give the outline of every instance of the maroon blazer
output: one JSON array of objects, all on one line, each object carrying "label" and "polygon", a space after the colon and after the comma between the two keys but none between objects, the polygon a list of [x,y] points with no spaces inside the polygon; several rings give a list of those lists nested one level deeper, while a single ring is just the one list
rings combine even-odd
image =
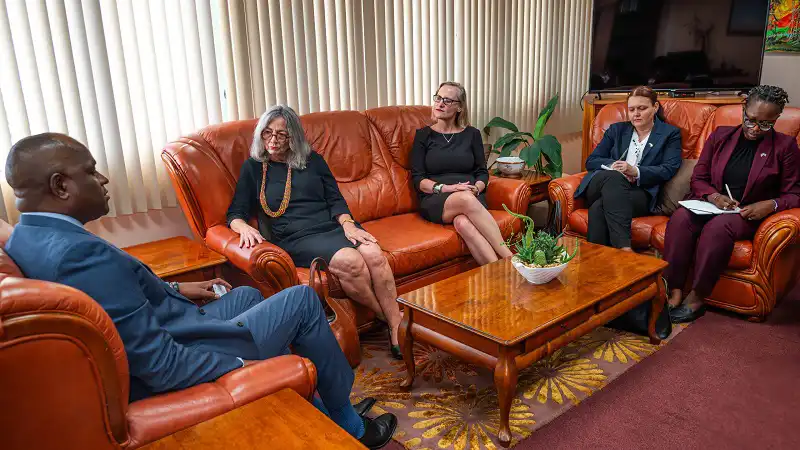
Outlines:
[{"label": "maroon blazer", "polygon": [[[778,211],[800,207],[800,150],[797,143],[793,137],[773,130],[767,133],[757,148],[741,203],[745,205],[765,200],[776,200],[778,204]],[[707,139],[692,176],[690,197],[696,199],[702,199],[713,193],[725,193],[723,174],[726,166],[742,133],[742,126],[719,126]]]}]

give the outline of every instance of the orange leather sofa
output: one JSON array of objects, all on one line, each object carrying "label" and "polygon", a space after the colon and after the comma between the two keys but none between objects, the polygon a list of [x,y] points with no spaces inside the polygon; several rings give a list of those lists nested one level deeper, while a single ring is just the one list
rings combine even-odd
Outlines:
[{"label": "orange leather sofa", "polygon": [[[728,266],[712,293],[706,300],[708,304],[749,316],[752,321],[761,321],[771,312],[775,305],[796,281],[800,267],[800,208],[773,214],[762,223],[753,241],[740,241],[736,243]],[[742,109],[741,105],[729,105],[718,107],[707,103],[661,100],[668,123],[681,128],[683,159],[698,159],[707,138],[716,127],[723,125],[737,125],[741,123]],[[588,227],[588,212],[583,200],[572,198],[585,172],[552,181],[548,187],[551,200],[560,202],[565,233],[585,238]],[[632,219],[632,245],[637,250],[663,252],[666,227],[668,216],[649,216]],[[625,103],[616,103],[603,107],[594,120],[591,133],[594,148],[598,145],[608,127],[614,123],[627,120]],[[800,144],[800,109],[787,107],[775,127],[777,131],[797,137]]]},{"label": "orange leather sofa", "polygon": [[112,321],[101,306],[84,293],[61,284],[25,279],[11,258],[0,249],[0,406],[0,447],[4,450],[67,450],[134,449],[288,387],[310,400],[316,388],[317,370],[310,361],[294,355],[281,356],[253,364],[226,374],[215,381],[129,403],[129,369],[124,347]]},{"label": "orange leather sofa", "polygon": [[[430,123],[431,108],[423,106],[381,107],[364,111],[340,111],[312,113],[301,117],[306,136],[313,149],[325,158],[355,219],[379,241],[395,276],[399,292],[403,293],[451,276],[476,266],[465,244],[452,227],[435,224],[423,220],[417,212],[417,196],[411,181],[409,159],[415,131]],[[248,157],[256,118],[210,126],[167,145],[162,154],[180,203],[194,234],[211,248],[225,255],[231,263],[250,277],[253,285],[267,295],[296,284],[309,282],[308,269],[296,268],[288,254],[273,244],[263,243],[251,249],[238,248],[238,235],[226,227],[226,212],[232,197],[241,166]],[[523,181],[491,177],[487,192],[487,202],[505,237],[521,225],[501,208],[504,203],[513,211],[523,213],[527,210],[531,188]],[[339,320],[348,320],[361,329],[368,327],[374,318],[372,312],[343,298],[334,279],[332,286],[333,305],[346,312]],[[346,347],[358,349],[357,335],[353,331],[348,345],[338,336],[351,364],[357,364],[359,356],[348,353]]]}]

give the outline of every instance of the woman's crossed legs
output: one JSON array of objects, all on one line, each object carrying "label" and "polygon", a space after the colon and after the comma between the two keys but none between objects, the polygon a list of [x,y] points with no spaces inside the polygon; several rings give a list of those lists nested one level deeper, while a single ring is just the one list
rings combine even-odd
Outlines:
[{"label": "woman's crossed legs", "polygon": [[460,191],[450,195],[445,202],[442,217],[444,223],[453,223],[457,232],[465,241],[472,255],[481,266],[512,255],[511,251],[505,246],[499,227],[489,212],[480,202],[471,191]]}]

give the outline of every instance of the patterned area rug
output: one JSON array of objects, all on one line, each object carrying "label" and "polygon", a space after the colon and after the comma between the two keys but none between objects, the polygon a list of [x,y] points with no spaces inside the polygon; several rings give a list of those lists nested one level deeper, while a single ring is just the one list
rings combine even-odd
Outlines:
[{"label": "patterned area rug", "polygon": [[[399,385],[405,375],[405,362],[392,359],[388,351],[388,334],[384,328],[361,336],[363,359],[357,370],[351,398],[354,403],[368,396],[378,399],[369,416],[392,412],[398,417],[398,426],[394,439],[408,449],[417,450],[450,449],[461,450],[498,449],[499,412],[497,395],[490,370],[463,362],[429,345],[416,343],[414,350],[417,372],[412,391],[406,393]],[[520,372],[517,392],[512,404],[510,425],[513,436],[512,447],[538,429],[602,388],[638,362],[658,350],[659,346],[650,345],[648,339],[638,335],[602,327],[586,335],[548,357]],[[665,345],[686,327],[674,326],[672,336],[660,345]]]}]

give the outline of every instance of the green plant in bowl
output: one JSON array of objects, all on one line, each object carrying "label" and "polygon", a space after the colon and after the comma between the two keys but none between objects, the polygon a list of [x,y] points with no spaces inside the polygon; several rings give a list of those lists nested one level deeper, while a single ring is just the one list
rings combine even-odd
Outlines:
[{"label": "green plant in bowl", "polygon": [[493,146],[492,152],[501,157],[511,156],[513,152],[519,149],[519,157],[524,161],[526,166],[541,174],[546,174],[553,178],[561,178],[563,165],[561,144],[554,135],[543,135],[545,126],[554,112],[559,101],[559,96],[557,92],[547,103],[539,114],[533,132],[520,131],[519,127],[512,122],[501,117],[495,117],[486,124],[483,130],[488,136],[492,128],[498,128],[505,129],[510,131],[497,139]]},{"label": "green plant in bowl", "polygon": [[577,237],[574,251],[570,254],[564,246],[558,243],[563,234],[554,236],[544,231],[535,231],[533,219],[525,215],[515,213],[509,210],[504,203],[503,208],[514,217],[522,220],[525,225],[525,232],[520,235],[512,235],[505,244],[516,252],[515,258],[530,268],[546,268],[558,266],[565,264],[571,260],[577,255],[579,247]]}]

